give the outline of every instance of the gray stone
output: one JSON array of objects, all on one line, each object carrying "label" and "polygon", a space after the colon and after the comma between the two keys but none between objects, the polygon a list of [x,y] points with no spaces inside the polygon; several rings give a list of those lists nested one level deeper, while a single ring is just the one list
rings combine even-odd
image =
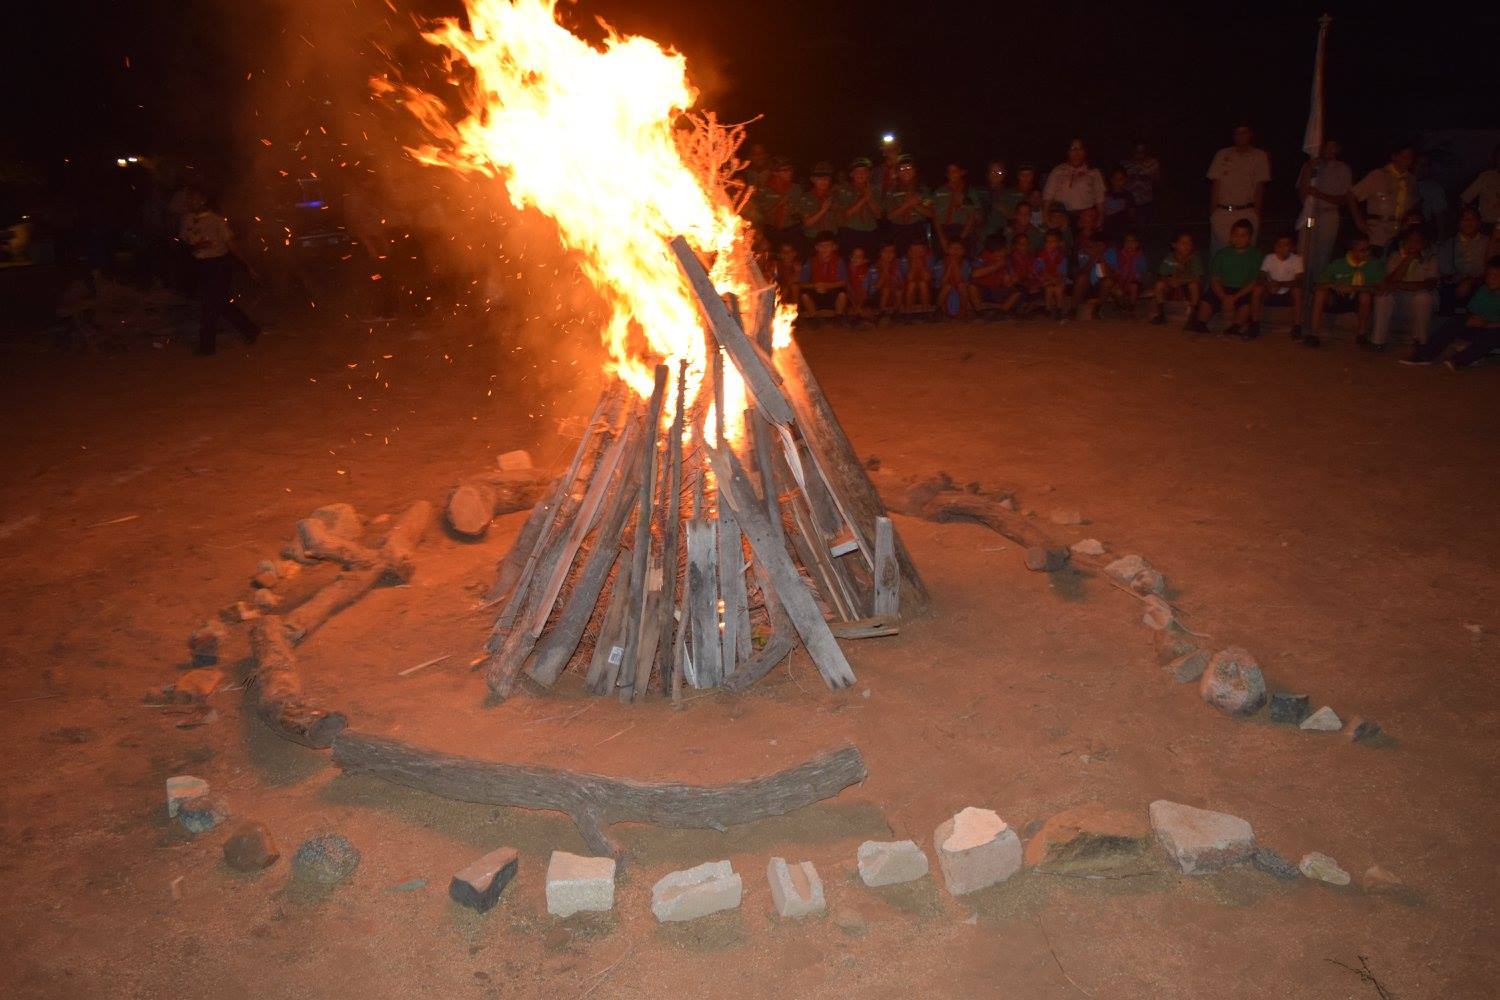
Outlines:
[{"label": "gray stone", "polygon": [[720,911],[739,908],[742,900],[742,883],[740,875],[734,872],[729,860],[708,862],[689,869],[670,873],[654,884],[652,892],[652,912],[659,922],[684,922],[700,918]]},{"label": "gray stone", "polygon": [[223,823],[229,816],[227,805],[222,797],[210,794],[205,794],[180,802],[176,816],[177,823],[185,830],[195,836],[204,833]]},{"label": "gray stone", "polygon": [[1204,672],[1209,661],[1208,651],[1199,649],[1185,654],[1172,661],[1167,668],[1173,679],[1179,683],[1192,683],[1198,681]]},{"label": "gray stone", "polygon": [[555,850],[549,861],[546,879],[546,895],[548,912],[554,916],[565,918],[577,912],[607,912],[613,908],[616,870],[615,858],[607,857],[586,857]]},{"label": "gray stone", "polygon": [[332,833],[327,833],[309,839],[301,844],[295,854],[292,863],[294,874],[301,879],[323,885],[333,885],[343,881],[354,873],[361,861],[361,854],[343,835]]},{"label": "gray stone", "polygon": [[1343,723],[1333,709],[1329,706],[1323,706],[1300,723],[1300,729],[1309,731],[1330,732],[1336,732],[1343,728]]},{"label": "gray stone", "polygon": [[924,852],[911,839],[894,842],[866,841],[859,846],[857,858],[860,877],[867,886],[876,887],[916,880],[928,874],[929,862]]},{"label": "gray stone", "polygon": [[1301,876],[1299,869],[1288,861],[1273,849],[1266,847],[1257,847],[1250,858],[1255,868],[1276,878],[1287,881],[1298,880]]},{"label": "gray stone", "polygon": [[483,856],[453,875],[449,888],[449,897],[459,904],[483,913],[494,907],[504,890],[514,877],[518,868],[518,852],[512,847],[501,847]]},{"label": "gray stone", "polygon": [[934,834],[934,845],[946,887],[953,896],[965,895],[1009,879],[1022,868],[1022,846],[1016,833],[992,810],[968,807],[937,827]]},{"label": "gray stone", "polygon": [[1089,538],[1073,543],[1070,547],[1071,551],[1079,555],[1096,556],[1102,556],[1106,551],[1105,546],[1097,539]]},{"label": "gray stone", "polygon": [[784,918],[799,918],[820,913],[825,909],[826,903],[823,885],[812,862],[804,861],[794,865],[779,857],[773,857],[768,864],[768,878],[774,907],[778,915]]},{"label": "gray stone", "polygon": [[1338,865],[1333,858],[1319,852],[1310,852],[1301,858],[1298,867],[1302,874],[1309,878],[1339,886],[1348,886],[1351,881],[1350,875]]},{"label": "gray stone", "polygon": [[1166,588],[1165,578],[1160,572],[1154,569],[1148,568],[1135,575],[1130,582],[1131,589],[1136,593],[1142,595],[1164,595]]},{"label": "gray stone", "polygon": [[1159,843],[1184,874],[1198,874],[1216,870],[1250,859],[1255,847],[1253,831],[1249,823],[1235,816],[1158,799],[1149,806],[1149,815],[1152,828]]},{"label": "gray stone", "polygon": [[1274,723],[1298,725],[1310,715],[1309,695],[1284,692],[1276,692],[1271,697],[1269,711],[1270,721]]},{"label": "gray stone", "polygon": [[1104,572],[1121,583],[1128,585],[1133,578],[1142,571],[1150,568],[1149,564],[1139,555],[1131,554],[1115,560],[1105,566]]},{"label": "gray stone", "polygon": [[1259,710],[1267,701],[1267,690],[1259,665],[1249,652],[1240,647],[1230,646],[1213,655],[1200,681],[1199,693],[1206,703],[1234,716],[1249,716]]},{"label": "gray stone", "polygon": [[263,823],[250,821],[241,823],[233,830],[223,846],[223,854],[226,864],[235,871],[248,872],[259,871],[271,866],[279,859],[280,853],[269,831]]},{"label": "gray stone", "polygon": [[1175,624],[1175,615],[1171,606],[1162,598],[1153,593],[1144,597],[1143,606],[1142,623],[1148,627],[1158,631],[1167,630]]},{"label": "gray stone", "polygon": [[1198,649],[1197,643],[1185,634],[1174,630],[1154,632],[1154,641],[1157,663],[1166,667],[1180,657]]},{"label": "gray stone", "polygon": [[218,663],[222,652],[222,646],[227,641],[228,633],[221,621],[214,620],[206,623],[190,635],[188,642],[193,664],[197,666],[210,666]]},{"label": "gray stone", "polygon": [[1352,742],[1364,742],[1373,740],[1380,736],[1382,731],[1378,724],[1370,720],[1356,716],[1349,721],[1344,731],[1344,735]]},{"label": "gray stone", "polygon": [[208,794],[210,787],[207,781],[199,777],[187,775],[170,776],[166,781],[166,795],[168,818],[175,818],[178,814],[181,804],[186,801]]}]

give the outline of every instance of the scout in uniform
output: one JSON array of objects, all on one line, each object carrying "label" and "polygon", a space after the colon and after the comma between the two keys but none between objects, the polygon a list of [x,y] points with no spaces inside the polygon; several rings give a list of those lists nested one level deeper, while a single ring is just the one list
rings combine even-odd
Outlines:
[{"label": "scout in uniform", "polygon": [[932,214],[932,200],[927,190],[918,183],[914,164],[909,155],[903,154],[899,157],[895,181],[884,193],[884,210],[890,225],[890,234],[899,254],[905,255],[912,243],[928,243],[927,227]]},{"label": "scout in uniform", "polygon": [[871,183],[872,165],[868,158],[860,157],[851,162],[848,183],[840,186],[836,192],[838,216],[841,224],[840,235],[841,250],[848,253],[857,247],[865,251],[867,258],[875,253],[876,232],[881,218],[881,199],[878,189]]},{"label": "scout in uniform", "polygon": [[1380,260],[1372,255],[1370,237],[1360,233],[1353,241],[1347,254],[1330,262],[1319,277],[1313,301],[1313,331],[1307,335],[1312,347],[1320,343],[1326,312],[1357,312],[1357,343],[1367,343],[1366,333],[1371,315],[1374,289],[1384,277],[1384,269]]},{"label": "scout in uniform", "polygon": [[809,179],[809,185],[798,201],[798,209],[802,219],[803,235],[808,245],[813,245],[823,232],[837,232],[840,227],[833,183],[833,169],[826,161],[815,164]]},{"label": "scout in uniform", "polygon": [[1201,260],[1196,254],[1192,236],[1186,232],[1180,232],[1174,239],[1171,249],[1157,268],[1157,279],[1154,289],[1156,311],[1149,322],[1160,326],[1166,322],[1164,304],[1170,300],[1186,300],[1189,306],[1188,326],[1193,325],[1201,295],[1204,271]]},{"label": "scout in uniform", "polygon": [[758,189],[754,196],[758,202],[756,213],[767,241],[779,255],[782,245],[789,244],[800,252],[803,247],[803,231],[799,209],[803,191],[794,181],[791,163],[784,156],[776,156],[771,160],[769,177],[764,186]]},{"label": "scout in uniform", "polygon": [[934,194],[932,212],[934,227],[939,243],[945,254],[950,243],[957,242],[964,246],[966,251],[978,221],[978,201],[966,183],[964,167],[952,162],[946,169],[946,184]]},{"label": "scout in uniform", "polygon": [[1235,222],[1245,219],[1250,221],[1253,229],[1260,226],[1264,187],[1270,178],[1269,158],[1265,151],[1252,145],[1253,133],[1248,124],[1241,124],[1233,131],[1233,145],[1220,149],[1215,155],[1206,174],[1211,184],[1211,254],[1228,244],[1230,232]]},{"label": "scout in uniform", "polygon": [[1374,255],[1381,256],[1400,230],[1402,220],[1406,213],[1416,209],[1419,203],[1415,177],[1412,171],[1416,158],[1415,147],[1404,144],[1392,150],[1387,165],[1371,171],[1348,192],[1347,203],[1357,229],[1369,237]]}]

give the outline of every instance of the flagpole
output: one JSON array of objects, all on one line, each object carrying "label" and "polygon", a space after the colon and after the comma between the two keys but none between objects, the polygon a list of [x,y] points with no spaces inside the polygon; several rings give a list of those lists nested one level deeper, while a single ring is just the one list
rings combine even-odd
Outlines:
[{"label": "flagpole", "polygon": [[[1309,157],[1320,157],[1324,138],[1324,77],[1326,37],[1332,21],[1331,15],[1325,12],[1318,20],[1319,28],[1311,87],[1309,113],[1303,141],[1303,150]],[[1317,276],[1312,273],[1310,255],[1318,224],[1317,199],[1310,193],[1304,200],[1299,229],[1299,251],[1304,264],[1304,291],[1300,321],[1304,335],[1312,335],[1312,303]],[[1316,168],[1309,180],[1310,189],[1317,185]]]}]

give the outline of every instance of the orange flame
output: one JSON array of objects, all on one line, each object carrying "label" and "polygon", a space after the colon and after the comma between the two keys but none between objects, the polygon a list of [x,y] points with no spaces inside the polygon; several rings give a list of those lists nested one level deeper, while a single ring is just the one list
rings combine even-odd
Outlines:
[{"label": "orange flame", "polygon": [[[713,276],[719,287],[745,296],[748,276],[743,224],[721,192],[711,190],[681,155],[672,125],[698,96],[687,80],[685,58],[647,38],[610,34],[599,49],[572,34],[556,20],[555,0],[468,0],[469,29],[452,19],[441,20],[423,37],[445,50],[449,65],[472,73],[465,116],[454,123],[437,97],[409,87],[402,91],[406,104],[439,143],[411,152],[424,162],[503,177],[510,200],[519,208],[534,207],[556,221],[563,246],[577,253],[584,274],[604,298],[609,313],[602,334],[611,370],[644,397],[652,391],[652,365],[665,360],[675,375],[679,358],[687,360],[692,386],[702,386],[706,355],[702,318],[693,294],[666,243],[679,233],[714,260]],[[727,412],[742,413],[745,393],[737,375],[725,379]]]}]

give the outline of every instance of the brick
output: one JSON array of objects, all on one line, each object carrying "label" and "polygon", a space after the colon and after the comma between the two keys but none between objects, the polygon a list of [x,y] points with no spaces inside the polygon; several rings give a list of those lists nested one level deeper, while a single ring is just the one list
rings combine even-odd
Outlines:
[{"label": "brick", "polygon": [[549,862],[546,879],[546,897],[549,914],[564,918],[578,912],[606,912],[613,909],[616,867],[615,859],[608,857],[586,857],[554,850]]},{"label": "brick", "polygon": [[768,877],[774,906],[778,915],[785,918],[799,918],[823,912],[826,907],[824,889],[815,867],[808,860],[793,865],[779,857],[773,857],[768,866]]},{"label": "brick", "polygon": [[742,900],[742,883],[740,875],[734,872],[728,860],[704,863],[693,868],[669,873],[655,884],[652,891],[652,911],[659,922],[685,922],[725,910],[738,909]]},{"label": "brick", "polygon": [[449,889],[449,896],[456,902],[483,914],[493,907],[506,887],[513,880],[518,868],[518,852],[512,847],[501,847],[483,856],[453,875]]}]

